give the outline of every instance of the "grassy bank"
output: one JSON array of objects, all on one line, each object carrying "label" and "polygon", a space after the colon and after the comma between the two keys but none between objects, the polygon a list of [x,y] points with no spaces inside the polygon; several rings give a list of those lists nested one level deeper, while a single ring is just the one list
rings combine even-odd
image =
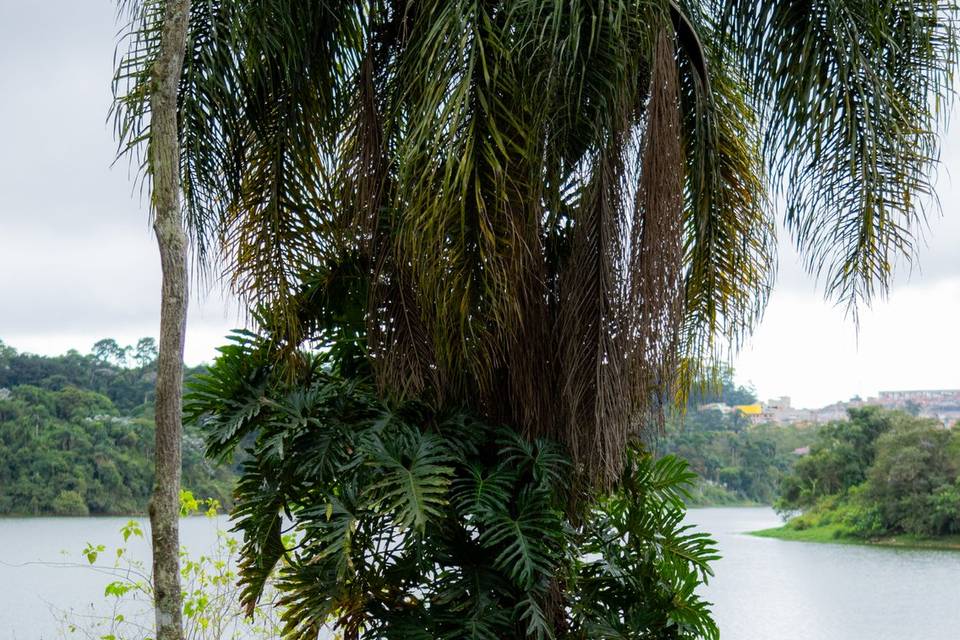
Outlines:
[{"label": "grassy bank", "polygon": [[846,535],[838,525],[825,525],[821,526],[799,529],[786,526],[751,532],[750,535],[761,537],[793,541],[874,546],[905,548],[918,548],[960,551],[960,535],[948,536],[933,538],[905,535],[873,539],[863,539]]}]

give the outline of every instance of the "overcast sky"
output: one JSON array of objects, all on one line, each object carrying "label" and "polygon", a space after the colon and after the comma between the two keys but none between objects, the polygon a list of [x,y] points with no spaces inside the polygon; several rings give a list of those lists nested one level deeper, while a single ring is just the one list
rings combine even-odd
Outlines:
[{"label": "overcast sky", "polygon": [[[111,168],[116,146],[107,119],[116,31],[114,3],[108,0],[49,0],[45,2],[0,1],[0,340],[22,351],[56,355],[73,347],[85,353],[98,338],[112,337],[124,344],[157,333],[160,277],[158,259],[145,210],[133,192],[125,162]],[[780,276],[762,325],[735,360],[738,380],[755,386],[762,399],[789,394],[798,406],[815,407],[858,394],[865,397],[883,389],[960,388],[960,344],[956,332],[960,314],[960,120],[945,138],[938,188],[944,216],[931,221],[917,271],[900,276],[889,298],[862,311],[859,334],[842,309],[823,301],[822,293],[803,272],[787,238],[781,238]],[[195,292],[190,313],[186,360],[192,364],[210,359],[228,330],[238,324],[238,312],[216,292]]]}]

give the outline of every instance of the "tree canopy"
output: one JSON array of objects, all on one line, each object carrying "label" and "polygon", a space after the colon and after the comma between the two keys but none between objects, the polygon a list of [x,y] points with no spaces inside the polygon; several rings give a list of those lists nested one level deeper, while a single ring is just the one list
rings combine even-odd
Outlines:
[{"label": "tree canopy", "polygon": [[[179,98],[181,166],[188,218],[200,265],[220,264],[253,308],[269,308],[274,335],[292,349],[315,338],[315,299],[348,290],[357,298],[353,318],[381,393],[469,407],[530,437],[549,436],[561,442],[587,482],[614,482],[627,444],[699,367],[747,335],[762,312],[773,277],[774,196],[784,195],[784,221],[811,271],[822,276],[828,293],[853,308],[885,289],[897,258],[912,256],[913,239],[931,195],[930,180],[956,56],[953,5],[935,0],[869,4],[858,0],[532,2],[528,0],[324,0],[317,2],[218,0],[194,3]],[[160,31],[158,0],[131,2],[131,29],[116,79],[118,134],[133,148],[148,134],[150,72]]]},{"label": "tree canopy", "polygon": [[72,349],[61,356],[44,356],[18,351],[0,341],[0,388],[11,388],[23,385],[37,386],[56,391],[71,386],[105,395],[121,412],[133,412],[152,400],[156,358],[155,341],[148,337],[140,339],[136,346],[121,346],[113,339],[108,338],[98,341],[87,355]]},{"label": "tree canopy", "polygon": [[[89,356],[72,351],[63,356],[49,357],[20,353],[0,341],[0,515],[96,515],[145,513],[153,476],[151,460],[154,427],[151,419],[152,381],[155,354],[141,365],[128,368],[103,360],[102,346],[118,344],[113,339],[99,341]],[[201,434],[195,429],[189,431],[183,443],[185,484],[199,494],[231,505],[231,485],[235,475],[229,467],[212,465],[204,459]],[[153,352],[149,349],[137,349],[144,359]],[[111,353],[134,351],[129,348],[110,349]],[[150,346],[150,338],[145,338],[137,344]]]},{"label": "tree canopy", "polygon": [[788,525],[798,529],[813,526],[833,526],[838,534],[869,538],[907,534],[929,537],[960,533],[960,434],[954,429],[946,429],[937,420],[914,417],[904,413],[869,407],[850,411],[850,421],[837,422],[821,429],[809,455],[799,460],[792,472],[784,477],[778,507],[787,512],[802,509],[807,512]]}]

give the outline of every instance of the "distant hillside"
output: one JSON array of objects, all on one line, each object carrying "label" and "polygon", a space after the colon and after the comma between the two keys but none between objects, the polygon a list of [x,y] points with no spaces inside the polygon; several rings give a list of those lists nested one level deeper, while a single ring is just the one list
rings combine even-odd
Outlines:
[{"label": "distant hillside", "polygon": [[766,534],[797,539],[826,540],[846,539],[887,541],[898,538],[919,542],[952,536],[950,545],[960,543],[955,537],[960,535],[960,428],[947,429],[937,418],[923,418],[874,406],[850,410],[849,420],[830,423],[821,429],[809,450],[782,481],[777,508],[786,514],[798,514],[783,528]]},{"label": "distant hillside", "polygon": [[[100,340],[89,355],[72,351],[63,356],[47,357],[20,353],[0,341],[0,515],[85,515],[128,514],[145,512],[151,488],[154,429],[152,418],[153,384],[156,373],[156,346],[148,337],[135,346],[123,347],[112,340]],[[203,458],[201,437],[195,431],[186,430],[183,445],[184,469],[183,485],[198,495],[228,502],[234,477],[231,468],[213,466]]]},{"label": "distant hillside", "polygon": [[716,406],[748,405],[757,402],[754,390],[733,383],[733,370],[722,372],[719,385],[691,396],[684,416],[668,420],[664,434],[652,445],[658,454],[673,454],[685,458],[700,478],[692,493],[692,504],[703,506],[750,503],[771,504],[776,500],[782,478],[789,473],[798,459],[795,449],[811,444],[816,435],[816,429],[774,424],[753,424],[749,418],[736,411],[722,411],[709,408]]}]

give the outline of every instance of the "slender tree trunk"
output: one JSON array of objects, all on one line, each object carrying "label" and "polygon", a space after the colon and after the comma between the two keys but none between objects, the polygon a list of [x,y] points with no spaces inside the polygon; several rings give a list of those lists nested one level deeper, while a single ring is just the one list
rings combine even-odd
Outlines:
[{"label": "slender tree trunk", "polygon": [[187,244],[180,204],[179,153],[177,117],[177,94],[185,50],[190,0],[168,0],[165,5],[159,54],[152,71],[153,81],[150,99],[151,121],[149,164],[152,174],[154,228],[159,248],[162,271],[161,320],[155,407],[156,434],[155,481],[150,507],[157,640],[183,640],[179,560],[179,497],[181,473],[181,441],[183,358],[188,298],[187,263]]}]

